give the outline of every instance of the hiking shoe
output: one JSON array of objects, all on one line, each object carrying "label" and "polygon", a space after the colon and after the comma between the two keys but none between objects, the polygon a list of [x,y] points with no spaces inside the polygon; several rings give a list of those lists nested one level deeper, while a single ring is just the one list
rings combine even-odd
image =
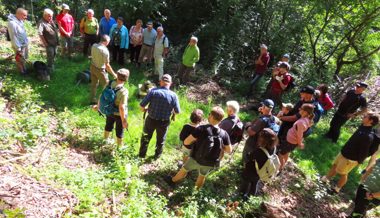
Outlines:
[{"label": "hiking shoe", "polygon": [[321,179],[322,182],[328,184],[330,183],[329,178],[328,180],[326,176],[323,176]]},{"label": "hiking shoe", "polygon": [[331,195],[335,195],[339,194],[340,189],[339,189],[336,187],[332,188],[331,188],[327,190],[327,193]]},{"label": "hiking shoe", "polygon": [[172,181],[172,177],[170,176],[166,176],[164,179],[167,184],[172,188],[174,188],[176,185],[176,183]]}]

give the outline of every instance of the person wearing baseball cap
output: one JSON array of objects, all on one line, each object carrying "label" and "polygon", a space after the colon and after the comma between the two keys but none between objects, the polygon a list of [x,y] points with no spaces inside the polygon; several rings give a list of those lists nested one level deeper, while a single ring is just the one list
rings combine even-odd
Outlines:
[{"label": "person wearing baseball cap", "polygon": [[147,152],[148,146],[154,131],[156,131],[156,147],[155,152],[154,159],[158,159],[162,154],[166,136],[168,128],[170,124],[170,119],[174,120],[174,114],[180,113],[180,108],[179,101],[177,96],[174,92],[169,89],[172,83],[172,77],[168,74],[164,74],[159,81],[160,87],[152,89],[143,99],[140,104],[141,110],[144,112],[148,111],[148,115],[146,119],[144,124],[139,153],[139,157],[145,158]]},{"label": "person wearing baseball cap", "polygon": [[60,33],[60,38],[61,52],[62,56],[68,55],[66,56],[70,57],[71,56],[73,48],[73,35],[74,26],[75,22],[73,16],[69,14],[70,9],[68,5],[66,4],[62,4],[62,10],[60,14],[56,17],[57,22]]},{"label": "person wearing baseball cap", "polygon": [[265,128],[273,128],[274,124],[276,124],[278,128],[279,127],[277,123],[278,123],[278,119],[272,114],[272,110],[275,106],[273,100],[269,99],[265,99],[265,100],[261,102],[261,107],[259,107],[258,111],[259,111],[261,115],[257,119],[247,123],[245,127],[246,130],[249,137],[246,141],[243,151],[242,158],[243,159],[243,163],[245,163],[249,160],[249,156],[256,148],[257,150],[257,139],[258,133],[262,131]]},{"label": "person wearing baseball cap", "polygon": [[[317,124],[321,117],[323,112],[323,108],[322,107],[319,103],[314,97],[315,91],[314,87],[313,87],[309,85],[302,87],[300,90],[300,100],[295,104],[294,109],[290,111],[288,115],[286,116],[279,117],[281,121],[285,121],[281,126],[281,130],[279,134],[280,139],[286,140],[286,135],[288,131],[289,127],[291,127],[301,116],[299,112],[299,110],[303,104],[310,104],[314,105],[314,117],[313,121],[314,123],[313,127]],[[305,132],[304,137],[306,137],[311,134],[311,128],[310,128]]]},{"label": "person wearing baseball cap", "polygon": [[355,87],[347,92],[344,96],[342,101],[340,103],[338,109],[334,115],[331,121],[329,131],[325,135],[325,137],[331,139],[335,144],[339,138],[340,134],[340,129],[348,120],[356,117],[367,112],[367,101],[365,97],[364,98],[363,93],[369,85],[361,81],[356,83]]}]

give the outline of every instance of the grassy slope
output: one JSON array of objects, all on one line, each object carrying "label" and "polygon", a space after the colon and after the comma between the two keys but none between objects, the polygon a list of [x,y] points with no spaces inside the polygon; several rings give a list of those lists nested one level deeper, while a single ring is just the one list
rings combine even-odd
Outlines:
[{"label": "grassy slope", "polygon": [[[241,156],[237,154],[233,163],[210,175],[204,188],[201,192],[193,192],[194,174],[180,186],[174,190],[168,188],[162,178],[168,174],[172,174],[178,169],[176,164],[181,154],[177,148],[178,142],[178,133],[184,123],[188,122],[188,118],[191,111],[196,108],[204,109],[205,115],[212,104],[207,105],[186,101],[186,89],[176,90],[180,97],[182,112],[175,122],[170,125],[164,154],[160,160],[150,163],[146,163],[136,158],[142,129],[142,114],[138,108],[139,99],[136,98],[137,84],[144,81],[143,73],[130,66],[126,66],[131,70],[131,78],[127,86],[130,92],[129,107],[129,134],[125,134],[126,146],[118,149],[113,155],[111,150],[101,149],[102,141],[102,131],[105,121],[87,106],[88,102],[89,87],[85,85],[74,86],[76,73],[88,68],[88,60],[77,57],[71,61],[58,59],[56,63],[56,71],[52,77],[52,81],[43,84],[30,78],[25,79],[15,74],[14,69],[5,72],[4,68],[10,66],[2,65],[2,75],[7,73],[10,80],[9,86],[20,80],[26,80],[22,84],[31,86],[33,92],[38,94],[41,101],[57,109],[52,116],[58,119],[66,129],[65,133],[69,139],[63,143],[52,142],[59,145],[64,145],[62,151],[69,147],[73,147],[91,151],[98,166],[96,169],[82,169],[70,170],[63,166],[60,150],[56,153],[51,155],[49,164],[39,168],[27,167],[24,172],[42,181],[48,181],[56,185],[66,187],[74,192],[81,202],[76,208],[76,215],[80,217],[95,217],[107,214],[105,199],[109,199],[114,191],[116,194],[127,193],[121,198],[118,208],[122,214],[128,217],[144,217],[148,216],[161,217],[180,215],[187,217],[239,217],[258,206],[262,198],[253,198],[250,204],[245,204],[236,211],[227,212],[225,206],[230,197],[237,189],[239,177],[238,170]],[[321,137],[328,127],[327,117],[319,123],[319,127],[313,135],[307,139],[305,150],[295,152],[294,156],[304,172],[311,177],[325,173],[330,166],[331,162],[349,136],[351,131],[344,130],[339,144],[335,145]],[[358,181],[358,169],[355,173],[351,173],[349,182],[344,190],[352,195]],[[154,149],[154,138],[147,155],[153,155]],[[79,133],[75,135],[69,132],[75,128]],[[42,59],[33,54],[31,60]],[[243,117],[250,117],[247,113]]]}]

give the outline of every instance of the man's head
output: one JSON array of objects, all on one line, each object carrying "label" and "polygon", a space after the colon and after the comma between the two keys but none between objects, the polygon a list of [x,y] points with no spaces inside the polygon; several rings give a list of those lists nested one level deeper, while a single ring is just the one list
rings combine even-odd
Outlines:
[{"label": "man's head", "polygon": [[289,54],[284,54],[281,59],[282,62],[284,62],[288,63],[290,58]]},{"label": "man's head", "polygon": [[87,12],[87,17],[91,19],[94,15],[94,13],[93,9],[88,9]]},{"label": "man's head", "polygon": [[160,86],[163,87],[167,87],[169,88],[172,82],[172,78],[169,74],[165,74],[161,77],[160,82]]},{"label": "man's head", "polygon": [[157,36],[161,37],[163,35],[164,31],[163,27],[161,26],[160,25],[157,29]]},{"label": "man's head", "polygon": [[16,15],[17,19],[23,21],[27,19],[27,10],[26,10],[23,8],[18,8],[16,11]]},{"label": "man's head", "polygon": [[365,114],[362,120],[362,124],[365,126],[376,126],[379,122],[379,116],[374,113],[370,112],[369,112]]},{"label": "man's head", "polygon": [[260,47],[260,53],[263,54],[267,53],[267,49],[268,49],[266,45],[265,44],[261,44]]},{"label": "man's head", "polygon": [[227,104],[227,113],[230,117],[230,115],[234,115],[238,114],[240,107],[238,102],[236,101],[227,101],[226,106]]},{"label": "man's head", "polygon": [[136,22],[136,26],[140,26],[141,27],[143,23],[141,19],[137,19]]},{"label": "man's head", "polygon": [[153,22],[152,21],[148,21],[147,24],[146,24],[149,31],[153,29]]},{"label": "man's head", "polygon": [[261,103],[261,107],[259,107],[258,111],[264,115],[270,115],[272,111],[272,110],[274,107],[274,102],[270,99],[266,99],[262,102]]},{"label": "man's head", "polygon": [[122,17],[118,17],[117,19],[117,23],[118,27],[121,27],[124,23],[124,18]]},{"label": "man's head", "polygon": [[367,88],[368,86],[369,85],[364,82],[358,82],[355,86],[355,93],[358,94],[362,94]]},{"label": "man's head", "polygon": [[313,98],[315,91],[315,90],[312,86],[308,85],[306,86],[302,88],[301,88],[300,92],[301,100],[307,101],[311,101]]},{"label": "man's head", "polygon": [[200,109],[196,109],[191,113],[190,117],[190,121],[194,124],[198,124],[203,120],[204,114],[202,110]]},{"label": "man's head", "polygon": [[104,12],[104,16],[107,20],[110,19],[111,15],[111,11],[109,9],[105,9]]},{"label": "man's head", "polygon": [[108,46],[108,45],[110,41],[110,37],[107,35],[102,35],[100,41],[100,43],[104,44],[102,45]]},{"label": "man's head", "polygon": [[198,38],[194,36],[193,35],[190,39],[189,45],[193,45],[192,46],[197,44],[198,42]]},{"label": "man's head", "polygon": [[120,69],[116,72],[117,76],[117,80],[121,82],[125,82],[128,81],[130,73],[128,69],[123,68],[121,69]]},{"label": "man's head", "polygon": [[214,106],[216,107],[213,107],[209,115],[208,120],[211,125],[216,125],[218,124],[223,120],[224,116],[224,112],[222,108],[218,106]]},{"label": "man's head", "polygon": [[66,4],[62,4],[62,12],[66,14],[67,13],[68,13],[70,9],[68,5]]},{"label": "man's head", "polygon": [[44,8],[43,15],[43,19],[48,22],[51,22],[53,18],[53,11],[51,9],[47,8],[45,10]]}]

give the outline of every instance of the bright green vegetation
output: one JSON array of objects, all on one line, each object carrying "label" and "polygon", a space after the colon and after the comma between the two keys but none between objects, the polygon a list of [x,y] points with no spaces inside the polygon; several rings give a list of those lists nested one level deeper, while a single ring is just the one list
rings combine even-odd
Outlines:
[{"label": "bright green vegetation", "polygon": [[[110,203],[105,199],[112,199],[112,195],[121,196],[116,208],[127,217],[171,217],[182,214],[186,217],[239,217],[257,208],[261,201],[261,197],[251,199],[251,202],[243,204],[237,210],[228,212],[225,206],[237,190],[239,183],[240,153],[235,154],[235,161],[210,175],[203,190],[198,192],[193,189],[195,172],[172,192],[163,179],[167,175],[171,175],[178,170],[177,162],[180,158],[178,134],[183,124],[187,122],[190,112],[197,107],[207,112],[214,102],[205,105],[186,100],[186,87],[175,91],[179,94],[182,112],[170,126],[163,156],[158,161],[142,160],[137,157],[143,124],[142,114],[139,110],[137,94],[137,85],[145,80],[142,72],[129,66],[132,73],[127,86],[130,92],[129,101],[129,133],[125,133],[126,145],[119,148],[103,146],[102,135],[105,119],[88,107],[88,85],[76,85],[75,76],[89,65],[87,60],[77,57],[70,61],[58,59],[52,81],[43,84],[31,78],[22,78],[12,71],[1,76],[6,76],[2,93],[13,102],[12,120],[2,120],[1,137],[1,149],[5,149],[17,139],[30,149],[43,141],[54,145],[47,164],[40,167],[30,166],[24,169],[25,173],[37,179],[69,189],[77,196],[80,202],[76,207],[75,215],[82,217],[91,217],[104,215],[110,213]],[[321,137],[328,127],[328,117],[318,124],[315,134],[307,139],[305,150],[296,151],[294,155],[301,169],[308,177],[316,179],[318,175],[326,172],[338,151],[350,134],[345,131],[338,145],[334,145]],[[75,148],[91,151],[95,167],[70,169],[65,166],[63,157],[68,148]],[[358,173],[352,173],[350,180],[345,189],[352,196],[358,180]],[[148,157],[153,155],[155,139],[151,141]],[[242,113],[242,118],[248,120],[256,115],[255,114]],[[49,137],[54,135],[59,137]]]}]

